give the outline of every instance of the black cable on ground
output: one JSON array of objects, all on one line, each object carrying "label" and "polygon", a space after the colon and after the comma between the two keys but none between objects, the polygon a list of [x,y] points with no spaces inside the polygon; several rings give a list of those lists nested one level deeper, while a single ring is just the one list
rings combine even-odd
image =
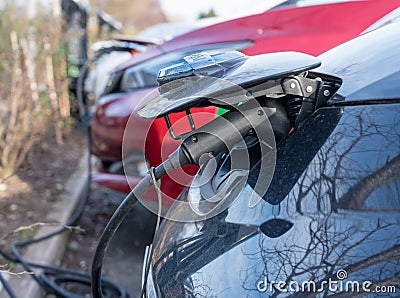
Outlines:
[{"label": "black cable on ground", "polygon": [[9,296],[9,297],[14,298],[16,298],[16,296],[14,292],[9,285],[5,279],[3,277],[1,272],[0,274],[0,281],[4,288],[4,289]]},{"label": "black cable on ground", "polygon": [[[79,114],[83,125],[84,125],[87,138],[88,160],[88,172],[87,183],[84,196],[77,209],[72,216],[64,226],[49,234],[39,237],[14,243],[10,245],[11,250],[14,256],[12,256],[0,249],[0,254],[6,259],[12,262],[18,263],[22,265],[27,272],[34,272],[33,268],[41,269],[44,271],[38,274],[34,273],[29,275],[47,292],[65,298],[80,298],[81,296],[64,289],[61,285],[71,282],[90,286],[91,280],[90,274],[82,272],[66,269],[59,267],[42,265],[26,261],[20,253],[18,248],[23,247],[46,240],[62,233],[68,230],[67,226],[73,226],[83,213],[91,192],[91,159],[90,150],[91,146],[90,121],[91,119],[89,110],[86,105],[83,94],[83,85],[87,72],[90,63],[96,61],[98,56],[87,61],[82,68],[77,91]],[[129,297],[129,295],[122,287],[103,279],[103,291],[113,297]],[[0,275],[0,281],[10,298],[17,298],[7,281]]]}]

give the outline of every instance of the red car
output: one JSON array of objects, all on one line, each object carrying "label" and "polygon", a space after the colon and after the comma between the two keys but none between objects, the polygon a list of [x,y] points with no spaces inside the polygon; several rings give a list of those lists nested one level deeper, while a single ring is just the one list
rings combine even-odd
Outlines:
[{"label": "red car", "polygon": [[[296,6],[307,1],[285,1],[293,5],[279,7],[263,13],[224,22],[190,32],[159,45],[152,46],[115,70],[92,120],[92,152],[102,160],[103,164],[109,171],[119,173],[122,156],[122,141],[126,125],[130,116],[133,113],[129,129],[125,134],[124,145],[129,154],[123,155],[127,160],[125,167],[132,187],[138,180],[145,165],[143,154],[150,166],[158,165],[164,156],[175,149],[180,142],[170,137],[164,119],[155,120],[146,135],[144,128],[149,126],[148,120],[142,119],[133,112],[145,95],[157,86],[156,78],[159,69],[178,62],[187,54],[206,50],[211,53],[234,49],[239,50],[248,55],[290,50],[316,55],[357,36],[367,30],[381,25],[398,17],[400,0],[360,0],[308,6]],[[166,206],[181,192],[187,181],[176,181],[183,173],[176,175],[172,174],[173,178],[165,176],[162,181],[162,189]],[[124,176],[105,173],[94,174],[94,180],[110,188],[124,192],[129,192],[130,188]],[[204,115],[201,110],[193,111],[194,120],[199,126],[213,118],[217,110],[211,108]],[[190,174],[196,172],[196,167],[185,170]],[[154,199],[154,193],[148,193],[147,198]],[[172,122],[180,120],[181,116],[177,115]]]}]

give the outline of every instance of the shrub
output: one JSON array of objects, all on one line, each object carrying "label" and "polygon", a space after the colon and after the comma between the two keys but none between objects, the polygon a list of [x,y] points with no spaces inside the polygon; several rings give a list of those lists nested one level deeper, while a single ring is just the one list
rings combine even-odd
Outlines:
[{"label": "shrub", "polygon": [[28,153],[36,142],[53,135],[59,145],[63,143],[63,135],[68,129],[70,123],[68,85],[63,47],[63,34],[61,30],[61,20],[45,14],[40,14],[33,19],[28,18],[12,6],[9,6],[0,12],[0,180],[14,173],[23,163]]}]

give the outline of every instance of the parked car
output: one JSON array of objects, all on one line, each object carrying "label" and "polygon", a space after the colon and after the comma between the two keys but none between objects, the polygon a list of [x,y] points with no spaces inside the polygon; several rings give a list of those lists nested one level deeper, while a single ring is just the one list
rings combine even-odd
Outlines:
[{"label": "parked car", "polygon": [[[288,61],[288,65],[298,65],[291,71],[282,72],[278,67],[274,77],[269,66],[271,54],[247,58],[246,65],[257,65],[257,71],[249,72],[245,66],[237,67],[221,77],[250,90],[259,90],[262,95],[255,98],[260,104],[269,102],[278,109],[280,105],[286,105],[288,121],[294,116],[298,127],[276,142],[276,166],[270,186],[261,193],[253,188],[260,172],[260,154],[254,154],[257,143],[247,142],[251,167],[245,184],[238,189],[233,185],[224,200],[230,199],[230,205],[214,216],[205,217],[192,208],[195,201],[200,209],[221,203],[208,200],[210,185],[220,185],[220,180],[229,178],[229,153],[217,158],[216,172],[202,185],[193,184],[181,194],[169,211],[155,237],[146,284],[148,297],[398,297],[400,265],[400,49],[400,21],[351,40],[321,55],[316,61],[294,55]],[[296,97],[291,84],[286,85],[293,77],[308,83],[319,81],[316,91],[304,87],[300,102],[294,111],[292,106],[288,106]],[[313,101],[313,106],[307,115],[299,120],[301,110]],[[168,106],[164,103],[165,109],[179,111],[179,101]],[[259,203],[249,208],[249,199],[253,196],[259,197]],[[195,178],[206,174],[206,164]],[[272,87],[262,93],[262,84]],[[189,91],[181,97],[194,98]],[[281,90],[271,88],[276,84],[281,84]],[[312,98],[304,96],[309,92],[315,92]],[[181,222],[175,219],[192,218]],[[325,86],[334,87],[327,92]]]},{"label": "parked car", "polygon": [[194,30],[203,27],[212,22],[196,21],[198,22],[162,23],[149,27],[135,35],[114,34],[110,40],[104,40],[93,43],[90,48],[92,58],[89,65],[90,70],[82,74],[85,93],[97,101],[103,93],[112,70],[121,64],[128,61],[133,56],[146,50],[149,46],[162,43],[175,37]]},{"label": "parked car", "polygon": [[[190,53],[206,50],[211,53],[227,50],[239,50],[249,55],[288,50],[293,50],[315,55],[319,54],[358,35],[372,26],[387,19],[388,15],[398,8],[400,0],[364,0],[296,7],[296,2],[304,5],[305,1],[287,1],[292,5],[284,6],[259,14],[224,22],[187,33],[162,44],[151,47],[116,69],[94,115],[92,125],[92,152],[101,159],[107,172],[122,173],[122,140],[127,122],[131,114],[135,119],[136,130],[125,133],[124,145],[132,153],[125,157],[129,162],[125,163],[129,184],[123,175],[112,175],[108,173],[94,174],[94,180],[105,186],[124,192],[129,192],[145,171],[147,162],[150,166],[158,164],[168,152],[172,152],[180,142],[173,139],[167,133],[168,129],[163,119],[155,120],[147,137],[146,160],[143,159],[143,146],[139,147],[134,144],[143,144],[145,136],[140,128],[148,126],[148,121],[138,118],[133,111],[145,95],[157,86],[156,77],[159,69],[174,63]],[[161,186],[164,194],[173,200],[181,191],[184,186],[164,176]],[[207,113],[208,117],[202,123],[212,120],[216,112],[215,108]],[[193,174],[197,168],[190,168],[187,173]],[[164,148],[164,156],[161,156],[161,142]],[[149,194],[149,198],[154,198],[154,194]],[[197,113],[193,113],[196,122]]]}]

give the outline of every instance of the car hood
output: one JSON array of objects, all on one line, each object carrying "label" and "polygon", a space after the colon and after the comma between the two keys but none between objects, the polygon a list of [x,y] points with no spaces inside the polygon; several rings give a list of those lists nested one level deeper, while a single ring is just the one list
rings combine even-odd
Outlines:
[{"label": "car hood", "polygon": [[388,99],[398,97],[400,88],[400,72],[398,67],[393,67],[400,65],[400,56],[397,51],[400,47],[400,22],[396,22],[356,38],[330,50],[319,56],[322,62],[322,66],[314,71],[333,75],[342,79],[343,83],[337,93],[348,101],[360,101],[379,99]]}]

